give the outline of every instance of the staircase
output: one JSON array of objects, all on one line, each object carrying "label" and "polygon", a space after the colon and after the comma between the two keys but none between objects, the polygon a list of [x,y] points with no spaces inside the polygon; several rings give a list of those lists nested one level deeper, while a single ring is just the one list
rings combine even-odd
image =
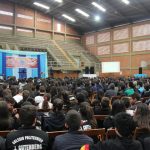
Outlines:
[{"label": "staircase", "polygon": [[84,64],[84,67],[81,69],[85,68],[85,66],[93,66],[95,67],[95,71],[98,72],[100,70],[100,66],[101,66],[99,61],[96,56],[95,56],[91,54],[90,53],[89,51],[85,50],[85,48],[80,44],[82,43],[70,41],[56,41],[59,46],[71,56],[75,59],[76,59],[76,57],[80,58],[80,63],[83,62]]}]

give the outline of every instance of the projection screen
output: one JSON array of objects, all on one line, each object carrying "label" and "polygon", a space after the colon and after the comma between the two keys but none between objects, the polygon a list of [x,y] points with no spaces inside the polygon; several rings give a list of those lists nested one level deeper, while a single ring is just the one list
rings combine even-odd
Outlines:
[{"label": "projection screen", "polygon": [[120,62],[102,62],[102,73],[119,73],[120,71]]}]

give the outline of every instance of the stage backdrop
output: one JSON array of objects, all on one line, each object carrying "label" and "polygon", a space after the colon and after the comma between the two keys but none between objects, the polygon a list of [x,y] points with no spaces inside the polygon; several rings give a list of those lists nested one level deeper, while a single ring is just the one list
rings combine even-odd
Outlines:
[{"label": "stage backdrop", "polygon": [[47,59],[47,53],[45,52],[33,52],[25,51],[7,50],[1,50],[0,48],[0,75],[7,76],[5,77],[12,76],[16,76],[16,78],[28,78],[32,77],[32,78],[36,77],[43,78],[47,78],[48,76]]}]

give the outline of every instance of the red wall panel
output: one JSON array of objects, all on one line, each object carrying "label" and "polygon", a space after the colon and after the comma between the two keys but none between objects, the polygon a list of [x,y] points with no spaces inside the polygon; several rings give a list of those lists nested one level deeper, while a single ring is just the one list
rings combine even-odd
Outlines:
[{"label": "red wall panel", "polygon": [[128,56],[116,56],[114,57],[113,55],[112,60],[113,61],[119,61],[120,63],[120,67],[123,68],[129,68],[130,66],[130,57]]},{"label": "red wall panel", "polygon": [[144,61],[148,62],[149,64],[150,60],[150,56],[148,55],[133,55],[132,58],[132,67],[140,67],[141,66],[141,62]]},{"label": "red wall panel", "polygon": [[[14,5],[12,3],[6,2],[1,2],[0,5],[0,10],[5,11],[7,11],[13,13],[14,9]],[[13,16],[1,15],[0,13],[0,23],[5,24],[13,24],[14,23],[13,20]]]},{"label": "red wall panel", "polygon": [[[18,5],[16,7],[16,24],[20,26],[27,27],[34,27],[34,10],[28,8]],[[18,14],[22,14],[23,15],[32,17],[32,19],[19,18],[18,15]]]},{"label": "red wall panel", "polygon": [[75,30],[75,29],[68,25],[66,25],[66,33],[76,35],[80,34]]},{"label": "red wall panel", "polygon": [[37,29],[46,30],[52,30],[51,27],[51,17],[45,15],[41,13],[37,12],[36,15],[36,27]]}]

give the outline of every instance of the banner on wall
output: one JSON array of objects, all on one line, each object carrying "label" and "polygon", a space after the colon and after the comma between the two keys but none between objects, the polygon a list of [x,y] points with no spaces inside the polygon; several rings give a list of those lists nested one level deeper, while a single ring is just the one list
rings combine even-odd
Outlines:
[{"label": "banner on wall", "polygon": [[37,58],[27,57],[23,57],[17,56],[19,57],[13,56],[6,56],[6,67],[9,68],[37,68],[38,66],[38,62]]}]

